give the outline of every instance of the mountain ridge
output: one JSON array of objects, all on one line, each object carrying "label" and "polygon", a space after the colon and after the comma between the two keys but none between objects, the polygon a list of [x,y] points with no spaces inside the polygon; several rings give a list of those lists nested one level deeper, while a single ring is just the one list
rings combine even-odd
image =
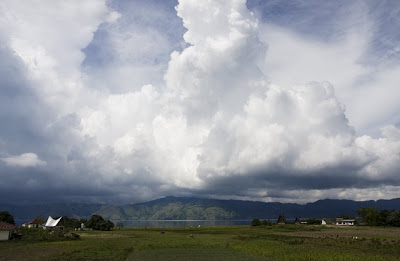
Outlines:
[{"label": "mountain ridge", "polygon": [[382,199],[378,200],[358,201],[342,199],[323,199],[313,202],[304,204],[292,203],[250,201],[213,199],[190,197],[180,197],[169,196],[145,202],[121,205],[105,204],[75,203],[58,203],[30,205],[0,205],[0,211],[6,210],[10,212],[14,217],[17,223],[23,223],[28,222],[36,217],[41,216],[45,218],[50,215],[53,216],[68,216],[74,218],[88,218],[94,214],[102,215],[104,218],[114,220],[230,220],[259,218],[264,219],[274,219],[283,214],[288,218],[303,217],[301,218],[322,217],[335,217],[341,215],[357,216],[357,209],[364,207],[370,207],[379,209],[400,210],[400,198],[385,200]]}]

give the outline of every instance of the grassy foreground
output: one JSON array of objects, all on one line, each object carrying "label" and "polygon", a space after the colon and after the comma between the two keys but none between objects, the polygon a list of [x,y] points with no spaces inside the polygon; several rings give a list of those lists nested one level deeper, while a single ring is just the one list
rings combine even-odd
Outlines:
[{"label": "grassy foreground", "polygon": [[316,226],[276,225],[277,226],[257,227],[244,226],[228,227],[155,229],[125,229],[106,232],[94,231],[79,232],[81,238],[77,240],[45,240],[40,242],[33,240],[16,240],[5,242],[0,242],[0,260],[163,260],[252,260],[355,260],[365,261],[372,260],[400,260],[400,228],[379,228],[359,227],[345,228]]}]

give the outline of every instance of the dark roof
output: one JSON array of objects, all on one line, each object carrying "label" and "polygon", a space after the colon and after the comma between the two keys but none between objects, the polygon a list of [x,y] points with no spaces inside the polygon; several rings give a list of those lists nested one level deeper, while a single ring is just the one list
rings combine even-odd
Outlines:
[{"label": "dark roof", "polygon": [[0,221],[0,229],[8,229],[6,230],[12,229],[16,229],[14,228],[18,227],[12,224],[7,223],[2,221]]},{"label": "dark roof", "polygon": [[353,222],[356,220],[354,219],[350,219],[336,218],[336,221]]},{"label": "dark roof", "polygon": [[37,224],[38,225],[42,225],[44,222],[38,219],[36,219],[31,221],[27,224],[32,224],[33,225]]},{"label": "dark roof", "polygon": [[278,217],[277,223],[285,223],[286,221],[285,216],[281,215]]}]

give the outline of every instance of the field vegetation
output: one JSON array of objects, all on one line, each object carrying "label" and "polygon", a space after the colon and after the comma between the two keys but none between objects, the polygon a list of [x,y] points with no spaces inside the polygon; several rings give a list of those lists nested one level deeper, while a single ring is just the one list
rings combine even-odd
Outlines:
[{"label": "field vegetation", "polygon": [[37,230],[37,235],[31,228],[29,237],[25,234],[18,240],[0,242],[0,260],[175,260],[277,260],[346,260],[361,261],[375,260],[400,260],[400,229],[385,227],[346,227],[291,225],[273,225],[272,224],[257,226],[208,227],[194,228],[156,228],[116,229],[109,231],[71,231],[80,235],[78,239],[67,232],[62,235],[47,234],[41,230]]}]

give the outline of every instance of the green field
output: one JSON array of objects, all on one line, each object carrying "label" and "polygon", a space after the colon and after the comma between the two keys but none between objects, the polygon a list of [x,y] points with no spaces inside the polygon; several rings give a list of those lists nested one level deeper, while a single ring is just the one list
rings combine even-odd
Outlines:
[{"label": "green field", "polygon": [[176,261],[183,260],[295,260],[358,260],[362,261],[375,260],[400,260],[400,228],[380,228],[358,227],[343,228],[339,227],[305,226],[288,225],[276,226],[256,227],[244,226],[228,227],[152,229],[124,229],[105,232],[95,231],[79,231],[80,239],[49,238],[41,235],[41,239],[26,236],[19,240],[0,242],[0,260],[172,260]]}]

